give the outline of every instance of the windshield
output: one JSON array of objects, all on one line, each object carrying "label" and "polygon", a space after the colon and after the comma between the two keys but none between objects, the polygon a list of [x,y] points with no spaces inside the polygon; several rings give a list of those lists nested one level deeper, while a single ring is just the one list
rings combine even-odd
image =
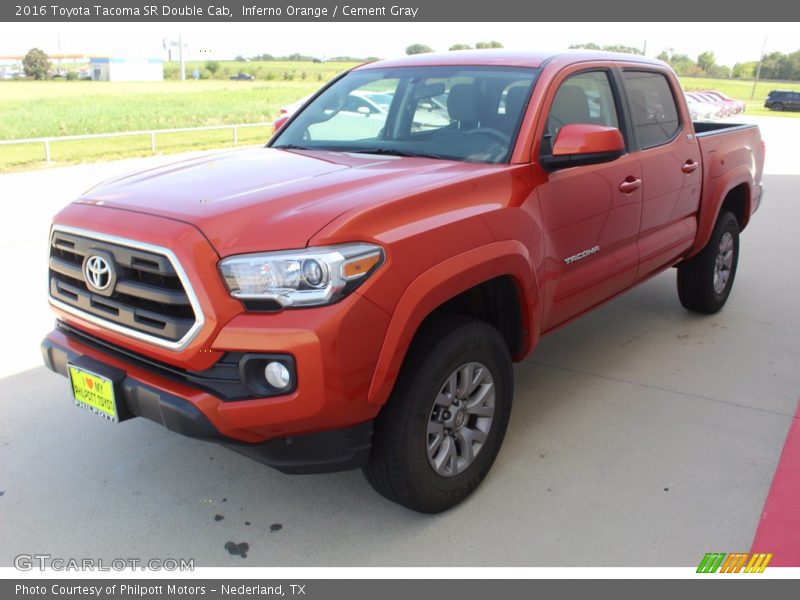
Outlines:
[{"label": "windshield", "polygon": [[508,160],[539,69],[508,67],[431,67],[371,68],[350,72],[327,88],[282,129],[270,145],[274,148],[311,149],[426,157],[476,162],[500,163]]}]

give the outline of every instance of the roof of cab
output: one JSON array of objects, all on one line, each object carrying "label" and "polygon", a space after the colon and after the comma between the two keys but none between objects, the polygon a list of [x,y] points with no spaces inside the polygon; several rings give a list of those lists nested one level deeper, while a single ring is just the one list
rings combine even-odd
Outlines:
[{"label": "roof of cab", "polygon": [[355,68],[357,69],[388,68],[414,66],[502,66],[525,67],[542,67],[547,63],[555,59],[564,64],[569,64],[590,61],[616,61],[635,62],[657,66],[666,66],[662,61],[637,55],[597,51],[575,50],[556,52],[540,52],[514,51],[503,49],[489,49],[485,50],[469,50],[419,54],[370,62]]}]

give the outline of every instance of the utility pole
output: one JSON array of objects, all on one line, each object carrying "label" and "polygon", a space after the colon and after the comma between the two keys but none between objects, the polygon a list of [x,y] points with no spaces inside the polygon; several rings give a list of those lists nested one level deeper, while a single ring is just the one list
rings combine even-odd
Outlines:
[{"label": "utility pole", "polygon": [[180,80],[185,82],[185,65],[184,58],[182,37],[182,33],[180,33],[178,42],[179,48],[179,60]]},{"label": "utility pole", "polygon": [[646,55],[647,45],[647,41],[645,38],[643,46],[642,55],[644,56]]},{"label": "utility pole", "polygon": [[755,76],[752,90],[751,95],[751,100],[755,99],[754,98],[757,83],[759,79],[763,60],[767,43],[767,34],[765,36],[757,68]]}]

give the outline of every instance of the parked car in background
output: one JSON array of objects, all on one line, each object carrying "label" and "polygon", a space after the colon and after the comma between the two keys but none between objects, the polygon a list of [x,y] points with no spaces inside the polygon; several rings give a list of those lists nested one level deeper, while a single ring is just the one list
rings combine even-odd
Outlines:
[{"label": "parked car in background", "polygon": [[231,81],[232,80],[247,81],[252,81],[256,78],[254,76],[246,73],[240,72],[240,73],[230,76]]},{"label": "parked car in background", "polygon": [[746,111],[746,102],[732,98],[720,92],[711,90],[706,90],[701,93],[717,98],[726,103],[732,108],[732,114],[740,114]]},{"label": "parked car in background", "polygon": [[693,92],[684,94],[687,102],[691,102],[698,107],[702,107],[702,114],[705,114],[704,119],[711,119],[720,118],[723,116],[722,109],[718,104],[711,102],[707,99]]},{"label": "parked car in background", "polygon": [[719,110],[715,105],[700,101],[687,94],[685,98],[690,114],[691,119],[694,121],[712,120],[718,114]]},{"label": "parked car in background", "polygon": [[732,114],[732,107],[727,103],[718,98],[702,92],[693,91],[691,94],[698,99],[718,107],[719,111],[719,117],[725,118]]},{"label": "parked car in background", "polygon": [[791,110],[800,110],[800,92],[785,90],[771,90],[768,95],[764,105],[768,109],[776,111]]},{"label": "parked car in background", "polygon": [[307,95],[292,103],[284,106],[280,108],[279,113],[280,116],[290,116],[296,112],[300,108],[311,98],[313,94],[311,95]]}]

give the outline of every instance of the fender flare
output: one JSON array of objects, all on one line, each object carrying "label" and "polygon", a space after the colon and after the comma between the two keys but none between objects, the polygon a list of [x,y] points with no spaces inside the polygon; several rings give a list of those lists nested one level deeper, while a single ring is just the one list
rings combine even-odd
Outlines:
[{"label": "fender flare", "polygon": [[411,282],[398,301],[389,324],[374,373],[368,396],[368,403],[382,405],[388,400],[409,347],[420,325],[434,310],[450,299],[475,286],[503,275],[511,276],[515,282],[520,296],[523,326],[528,333],[521,355],[527,354],[538,338],[538,330],[534,329],[538,321],[533,314],[538,307],[538,289],[528,250],[521,242],[514,240],[505,240],[484,245],[465,252],[436,265],[422,273]]},{"label": "fender flare", "polygon": [[741,229],[746,225],[750,215],[751,209],[753,178],[748,165],[740,165],[722,176],[716,183],[714,197],[710,202],[701,207],[698,222],[696,240],[687,257],[694,256],[706,246],[710,238],[723,204],[730,191],[740,185],[744,184],[748,190],[745,199],[745,210],[746,220],[740,224]]}]

